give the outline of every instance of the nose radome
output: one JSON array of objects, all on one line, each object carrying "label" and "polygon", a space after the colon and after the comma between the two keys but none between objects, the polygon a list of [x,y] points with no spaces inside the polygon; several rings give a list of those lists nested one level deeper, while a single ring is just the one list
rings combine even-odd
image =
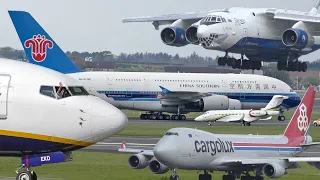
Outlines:
[{"label": "nose radome", "polygon": [[210,36],[210,34],[209,29],[207,25],[200,25],[197,30],[197,37],[200,38],[205,38]]},{"label": "nose radome", "polygon": [[195,121],[203,121],[204,119],[204,117],[203,116],[199,116],[195,118]]},{"label": "nose radome", "polygon": [[162,163],[166,165],[174,163],[176,160],[178,152],[179,154],[176,144],[170,144],[170,142],[166,141],[161,141],[161,139],[155,147],[154,150],[154,154],[157,159],[158,160]]},{"label": "nose radome", "polygon": [[105,139],[123,130],[126,126],[128,124],[128,120],[125,114],[117,108],[109,103],[105,102],[105,101],[99,98],[97,98],[93,103],[91,108],[92,130],[92,135],[101,140]]}]

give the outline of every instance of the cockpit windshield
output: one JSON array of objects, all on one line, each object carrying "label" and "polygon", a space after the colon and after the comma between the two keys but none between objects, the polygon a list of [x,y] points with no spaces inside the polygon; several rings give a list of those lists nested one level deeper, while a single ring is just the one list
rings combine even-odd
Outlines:
[{"label": "cockpit windshield", "polygon": [[167,136],[174,135],[178,136],[178,133],[176,132],[167,132],[165,135]]},{"label": "cockpit windshield", "polygon": [[89,94],[83,87],[79,86],[68,86],[70,87],[64,86],[41,86],[40,89],[40,94],[51,97],[57,99],[68,98],[66,97],[74,96],[89,95]]},{"label": "cockpit windshield", "polygon": [[220,23],[226,22],[225,18],[221,17],[222,16],[209,15],[207,16],[200,21],[200,25],[210,25]]}]

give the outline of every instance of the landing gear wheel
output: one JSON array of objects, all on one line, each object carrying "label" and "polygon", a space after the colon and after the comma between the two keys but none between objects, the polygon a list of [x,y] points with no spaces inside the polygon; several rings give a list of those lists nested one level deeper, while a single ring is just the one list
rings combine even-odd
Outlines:
[{"label": "landing gear wheel", "polygon": [[152,120],[156,120],[157,118],[157,116],[153,114],[151,115],[150,116],[151,121]]},{"label": "landing gear wheel", "polygon": [[179,120],[179,117],[176,115],[172,115],[171,118],[173,120]]},{"label": "landing gear wheel", "polygon": [[302,64],[301,70],[304,72],[308,71],[307,70],[307,66],[306,62],[302,62],[301,66]]},{"label": "landing gear wheel", "polygon": [[178,175],[174,176],[171,175],[170,178],[170,180],[179,180],[179,176]]},{"label": "landing gear wheel", "polygon": [[245,126],[251,126],[251,123],[249,122],[245,124],[247,125]]},{"label": "landing gear wheel", "polygon": [[165,119],[168,120],[170,120],[170,115],[165,115]]},{"label": "landing gear wheel", "polygon": [[210,121],[208,124],[208,126],[211,126],[212,125]]},{"label": "landing gear wheel", "polygon": [[285,116],[278,116],[278,121],[285,121]]},{"label": "landing gear wheel", "polygon": [[178,118],[179,116],[179,120],[186,120],[186,116],[184,115],[179,115]]},{"label": "landing gear wheel", "polygon": [[158,115],[157,119],[159,120],[163,120],[164,119],[164,115],[160,114],[161,115]]},{"label": "landing gear wheel", "polygon": [[263,180],[265,179],[261,176],[256,176],[255,175],[254,180]]},{"label": "landing gear wheel", "polygon": [[314,123],[314,126],[318,126],[318,124],[316,123]]},{"label": "landing gear wheel", "polygon": [[35,180],[32,178],[34,178],[30,171],[23,171],[19,172],[16,176],[16,180]]}]

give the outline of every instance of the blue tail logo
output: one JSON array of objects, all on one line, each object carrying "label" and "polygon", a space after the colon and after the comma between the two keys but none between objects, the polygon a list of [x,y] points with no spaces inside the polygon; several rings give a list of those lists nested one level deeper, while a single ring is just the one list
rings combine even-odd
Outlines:
[{"label": "blue tail logo", "polygon": [[33,17],[28,12],[22,11],[8,11],[9,14],[22,45],[26,54],[26,56],[29,62],[30,63],[42,66],[65,74],[72,73],[82,72],[61,49],[57,44],[47,33]]},{"label": "blue tail logo", "polygon": [[25,41],[24,46],[26,48],[32,48],[31,51],[32,55],[32,59],[37,62],[41,62],[44,60],[45,60],[47,53],[47,47],[50,49],[54,48],[52,47],[54,46],[52,41],[47,39],[45,39],[47,38],[43,35],[38,34],[37,36],[35,35],[31,38]]}]

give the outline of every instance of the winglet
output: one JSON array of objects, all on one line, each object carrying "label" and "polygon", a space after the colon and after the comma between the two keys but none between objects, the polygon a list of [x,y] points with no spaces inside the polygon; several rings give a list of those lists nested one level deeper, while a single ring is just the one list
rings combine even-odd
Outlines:
[{"label": "winglet", "polygon": [[319,8],[320,4],[320,0],[316,0],[315,4],[309,13],[309,14],[313,15],[316,14]]},{"label": "winglet", "polygon": [[119,149],[126,149],[126,142],[124,141],[121,145]]},{"label": "winglet", "polygon": [[171,92],[171,91],[161,86],[158,86],[162,89],[162,93],[160,94],[165,95],[166,95]]}]

